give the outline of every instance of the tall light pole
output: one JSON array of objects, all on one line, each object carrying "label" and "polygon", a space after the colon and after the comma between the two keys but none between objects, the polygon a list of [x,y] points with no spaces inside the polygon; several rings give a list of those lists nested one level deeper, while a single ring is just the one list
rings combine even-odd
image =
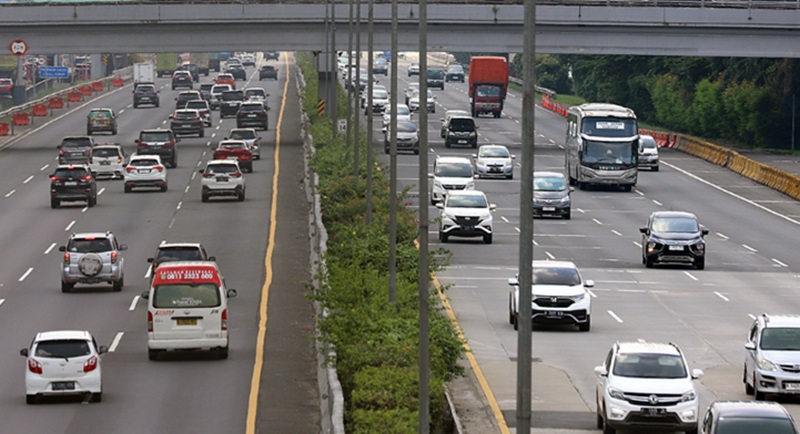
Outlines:
[{"label": "tall light pole", "polygon": [[346,130],[346,140],[345,145],[349,151],[351,139],[351,123],[353,84],[352,77],[353,71],[351,65],[352,60],[353,38],[353,0],[349,0],[349,10],[348,33],[348,67],[347,82],[346,86],[347,90],[347,100],[346,117],[347,121]]},{"label": "tall light pole", "polygon": [[519,273],[519,296],[518,311],[519,319],[517,369],[517,396],[516,421],[518,433],[529,433],[531,428],[532,356],[532,323],[531,319],[533,238],[533,218],[532,214],[534,146],[535,68],[535,0],[526,0],[524,4],[523,80],[522,129],[522,156],[520,200]]},{"label": "tall light pole", "polygon": [[[373,86],[373,71],[371,67],[368,69],[367,108],[367,131],[366,154],[366,224],[371,226],[372,218],[372,151],[371,151],[373,135],[373,96],[372,92]],[[369,0],[368,5],[368,64],[372,65],[373,60],[374,38],[373,20],[374,16],[373,10],[374,6],[374,0]]]},{"label": "tall light pole", "polygon": [[338,79],[337,75],[338,69],[338,58],[336,48],[336,13],[335,15],[336,4],[336,0],[329,0],[332,2],[331,7],[331,16],[330,63],[332,67],[334,84],[331,90],[332,95],[329,102],[331,107],[332,123],[333,137],[336,138],[338,131]]},{"label": "tall light pole", "polygon": [[388,272],[389,270],[389,299],[392,304],[396,301],[396,248],[397,220],[396,216],[397,210],[397,139],[396,131],[397,121],[397,62],[394,54],[397,50],[397,32],[398,28],[397,21],[398,8],[397,4],[397,0],[392,0],[391,15],[392,13],[391,36],[391,50],[393,57],[391,64],[390,97],[390,123],[388,131],[390,134],[390,222]]},{"label": "tall light pole", "polygon": [[[427,175],[428,167],[428,144],[427,69],[427,0],[420,0],[419,7],[419,51],[420,55],[419,98],[419,167],[418,177],[419,189],[419,253],[418,272],[419,334],[418,376],[419,424],[418,429],[420,434],[428,434],[430,429],[429,412],[430,407],[429,374],[430,367],[429,354],[429,297],[430,299],[428,268],[428,179]],[[392,54],[396,60],[397,56],[396,49]]]},{"label": "tall light pole", "polygon": [[361,74],[360,76],[361,56],[361,35],[360,31],[361,15],[361,0],[357,0],[357,15],[355,27],[356,29],[356,67],[357,75],[355,96],[353,102],[355,109],[354,126],[353,173],[356,178],[359,172],[360,117],[360,106],[356,104],[356,99],[360,100],[360,95],[361,89],[360,84]]}]

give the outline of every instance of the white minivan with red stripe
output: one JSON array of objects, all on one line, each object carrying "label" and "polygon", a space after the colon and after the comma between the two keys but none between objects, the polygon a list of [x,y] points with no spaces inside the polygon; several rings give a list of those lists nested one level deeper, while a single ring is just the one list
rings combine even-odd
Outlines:
[{"label": "white minivan with red stripe", "polygon": [[161,354],[167,351],[200,350],[216,351],[219,358],[227,358],[229,346],[227,299],[236,296],[236,289],[226,289],[224,279],[216,263],[209,261],[180,261],[164,263],[156,270],[150,290],[143,293],[141,297],[148,300],[147,322],[148,330],[148,355],[150,360],[157,360]]}]

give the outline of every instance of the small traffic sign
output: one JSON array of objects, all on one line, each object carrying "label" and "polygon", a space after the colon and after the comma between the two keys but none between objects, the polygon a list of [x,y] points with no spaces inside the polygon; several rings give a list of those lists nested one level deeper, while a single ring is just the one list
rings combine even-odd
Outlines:
[{"label": "small traffic sign", "polygon": [[44,79],[45,78],[49,78],[64,79],[69,77],[68,67],[64,66],[40,66],[39,69],[39,77]]},{"label": "small traffic sign", "polygon": [[345,132],[347,129],[347,120],[345,119],[340,119],[339,118],[337,128],[338,126],[338,132]]},{"label": "small traffic sign", "polygon": [[22,56],[26,54],[28,49],[27,45],[24,40],[13,40],[10,45],[9,48],[12,54],[16,56]]}]

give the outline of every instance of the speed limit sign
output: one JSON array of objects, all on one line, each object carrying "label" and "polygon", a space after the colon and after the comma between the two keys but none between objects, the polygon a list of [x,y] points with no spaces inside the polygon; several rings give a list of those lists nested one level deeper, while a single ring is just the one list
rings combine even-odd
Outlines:
[{"label": "speed limit sign", "polygon": [[25,55],[28,49],[27,43],[23,40],[15,40],[11,42],[9,47],[12,54],[19,57]]}]

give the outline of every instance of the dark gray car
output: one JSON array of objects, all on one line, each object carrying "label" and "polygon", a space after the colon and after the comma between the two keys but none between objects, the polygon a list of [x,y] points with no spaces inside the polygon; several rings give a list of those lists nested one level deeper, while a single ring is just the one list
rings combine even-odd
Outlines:
[{"label": "dark gray car", "polygon": [[534,172],[533,177],[533,214],[534,218],[548,216],[560,217],[567,220],[571,218],[571,194],[573,188],[569,187],[565,177],[562,173],[554,172]]},{"label": "dark gray car", "polygon": [[647,268],[651,268],[657,263],[679,263],[693,265],[699,270],[705,269],[705,260],[706,246],[703,237],[709,233],[708,229],[701,228],[695,215],[691,213],[678,211],[662,211],[652,213],[649,218],[647,226],[639,229],[642,234],[642,262]]}]

